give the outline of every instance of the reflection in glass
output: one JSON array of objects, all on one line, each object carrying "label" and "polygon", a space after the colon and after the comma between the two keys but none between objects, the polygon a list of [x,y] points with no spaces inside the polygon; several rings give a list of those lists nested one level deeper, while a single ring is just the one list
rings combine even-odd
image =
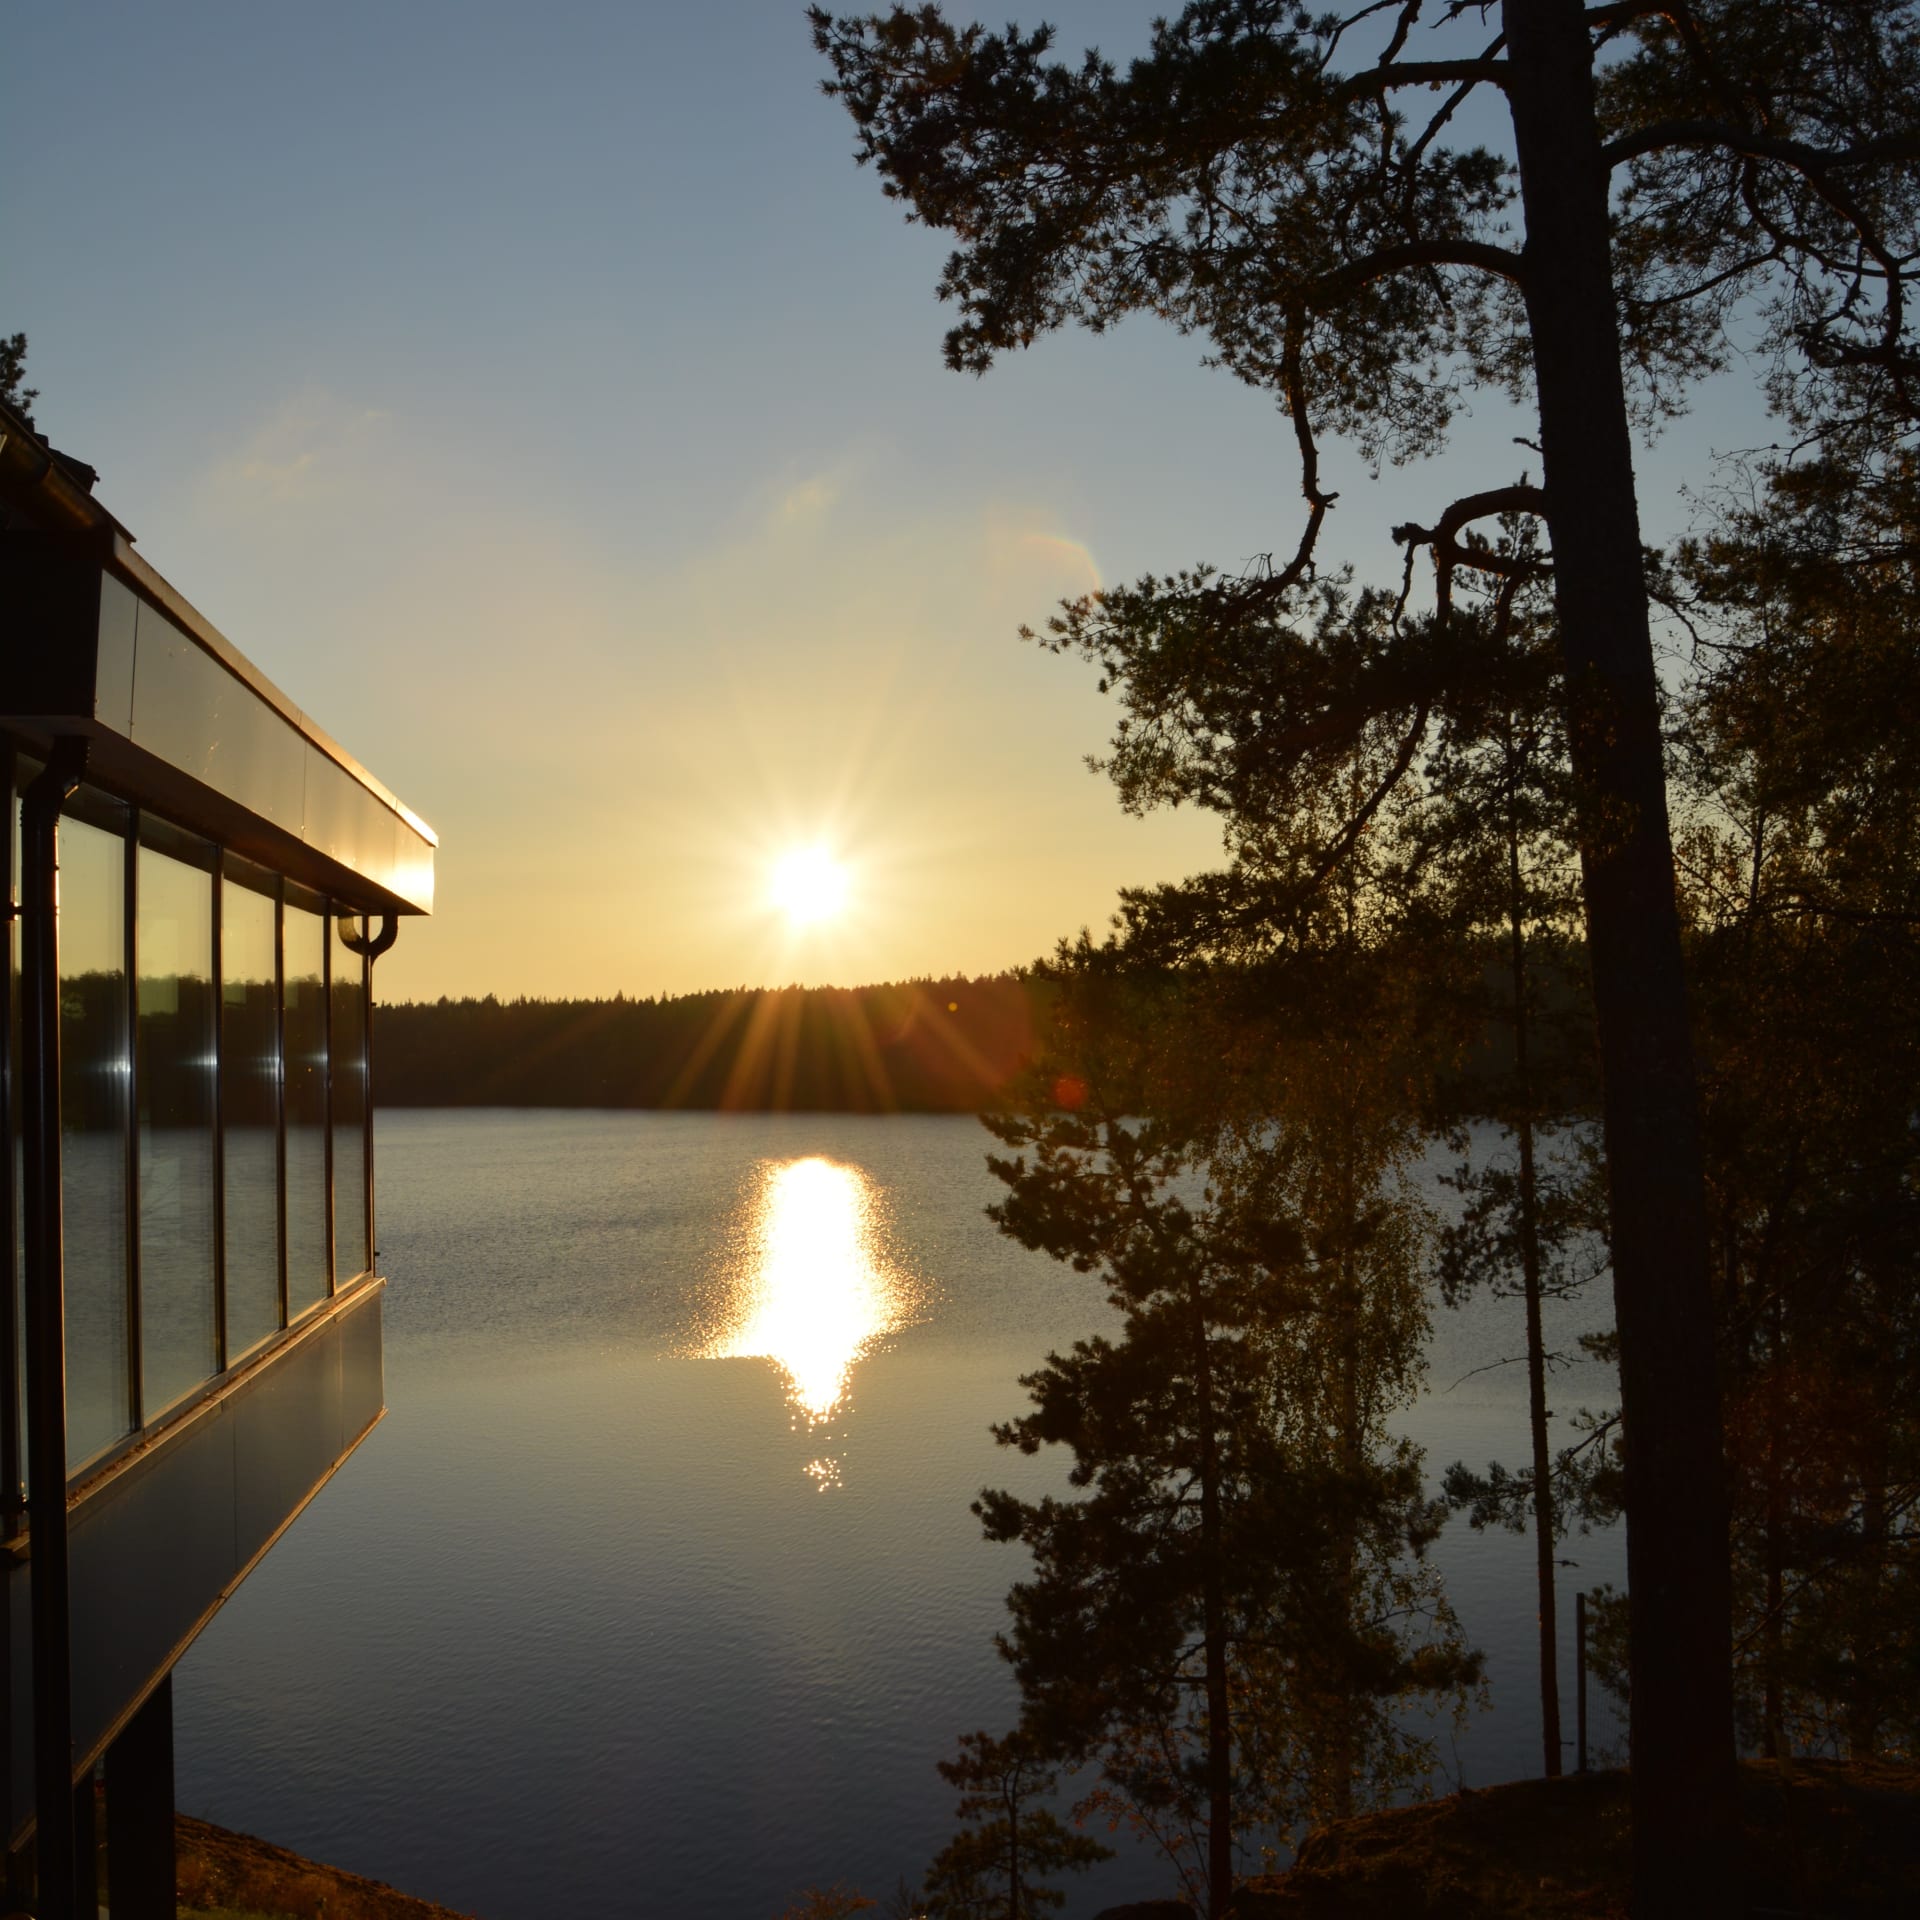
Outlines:
[{"label": "reflection in glass", "polygon": [[295,1316],[329,1294],[327,1239],[328,1209],[326,1154],[327,1106],[327,1056],[324,978],[326,925],[320,916],[288,904],[284,911],[286,1175],[286,1244],[289,1317]]},{"label": "reflection in glass", "polygon": [[144,599],[138,606],[137,669],[133,686],[132,738],[142,747],[296,835],[303,826],[306,744],[293,726],[232,672]]},{"label": "reflection in glass", "polygon": [[350,951],[340,939],[336,920],[331,983],[332,1021],[332,1099],[336,1277],[342,1283],[371,1266],[368,1242],[367,1173],[368,1084],[367,1065],[367,975],[365,958]]},{"label": "reflection in glass", "polygon": [[221,1109],[225,1155],[224,1188],[227,1342],[231,1362],[279,1327],[278,1115],[280,1087],[275,900],[229,879],[222,882],[222,982]]},{"label": "reflection in glass", "polygon": [[[784,1373],[795,1415],[816,1427],[842,1408],[854,1365],[878,1340],[910,1319],[914,1307],[907,1286],[884,1257],[879,1198],[862,1171],[815,1157],[765,1166],[747,1238],[747,1255],[730,1279],[725,1330],[705,1349],[709,1358],[761,1357],[773,1360]],[[825,1486],[838,1480],[834,1462],[821,1460],[806,1469]]]},{"label": "reflection in glass", "polygon": [[68,817],[58,827],[62,1155],[69,1465],[81,1463],[127,1433],[132,1424],[128,1355],[127,1138],[130,1062],[125,973],[125,839]]},{"label": "reflection in glass", "polygon": [[215,1053],[211,875],[143,845],[138,851],[136,934],[136,1032],[139,1121],[139,1274],[143,1419],[149,1420],[217,1370],[214,1183],[214,1089]]}]

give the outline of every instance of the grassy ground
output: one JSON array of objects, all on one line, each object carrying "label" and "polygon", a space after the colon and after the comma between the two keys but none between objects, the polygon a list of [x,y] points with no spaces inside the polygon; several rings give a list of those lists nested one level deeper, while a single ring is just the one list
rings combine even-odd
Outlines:
[{"label": "grassy ground", "polygon": [[176,1821],[177,1894],[179,1914],[197,1920],[468,1920],[448,1908],[398,1892],[383,1883],[310,1861],[285,1849],[182,1815]]},{"label": "grassy ground", "polygon": [[[1292,1871],[1251,1883],[1236,1905],[1236,1920],[1627,1920],[1629,1838],[1626,1775],[1606,1773],[1507,1785],[1344,1822],[1308,1838]],[[1920,1914],[1920,1766],[1761,1763],[1742,1767],[1743,1854],[1730,1873],[1728,1913],[1843,1920]]]}]

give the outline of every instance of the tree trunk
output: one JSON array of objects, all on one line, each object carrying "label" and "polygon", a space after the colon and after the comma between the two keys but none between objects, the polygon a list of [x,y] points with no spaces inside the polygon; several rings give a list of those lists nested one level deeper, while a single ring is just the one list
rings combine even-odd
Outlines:
[{"label": "tree trunk", "polygon": [[1023,1920],[1024,1906],[1021,1871],[1019,1817],[1021,1798],[1019,1779],[1019,1763],[1016,1759],[1003,1782],[1003,1803],[1006,1807],[1008,1840],[1008,1895],[1007,1920]]},{"label": "tree trunk", "polygon": [[1674,888],[1657,698],[1609,254],[1607,181],[1595,118],[1591,48],[1579,0],[1505,0],[1509,91],[1527,232],[1523,260],[1580,820],[1585,900],[1601,1055],[1624,1427],[1628,1540],[1634,1914],[1693,1915],[1722,1909],[1735,1832],[1728,1541],[1701,1146]]},{"label": "tree trunk", "polygon": [[1778,1286],[1768,1308],[1767,1425],[1765,1480],[1765,1609],[1763,1639],[1764,1677],[1762,1751],[1770,1759],[1787,1758],[1783,1694],[1785,1529],[1784,1455],[1787,1448],[1783,1292]]},{"label": "tree trunk", "polygon": [[1557,1667],[1557,1618],[1554,1552],[1557,1530],[1548,1435],[1541,1300],[1542,1283],[1525,938],[1519,841],[1511,788],[1508,821],[1509,932],[1513,1003],[1519,1168],[1519,1227],[1525,1309],[1536,1553],[1537,1611],[1544,1774],[1556,1779],[1563,1770]]},{"label": "tree trunk", "polygon": [[1212,1396],[1211,1359],[1203,1298],[1196,1281],[1194,1290],[1196,1409],[1200,1438],[1204,1665],[1207,1708],[1208,1870],[1208,1912],[1216,1920],[1227,1913],[1233,1894],[1231,1725],[1229,1711],[1219,1457]]}]

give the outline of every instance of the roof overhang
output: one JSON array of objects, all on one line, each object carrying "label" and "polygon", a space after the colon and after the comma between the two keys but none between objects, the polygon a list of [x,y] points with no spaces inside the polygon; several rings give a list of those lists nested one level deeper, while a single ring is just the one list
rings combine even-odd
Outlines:
[{"label": "roof overhang", "polygon": [[11,635],[0,685],[0,725],[43,753],[62,734],[88,738],[90,780],[331,896],[369,910],[427,914],[433,905],[435,835],[420,819],[300,710],[134,551],[127,531],[63,472],[44,443],[0,417],[0,496],[16,509],[15,523],[0,535],[0,607]]}]

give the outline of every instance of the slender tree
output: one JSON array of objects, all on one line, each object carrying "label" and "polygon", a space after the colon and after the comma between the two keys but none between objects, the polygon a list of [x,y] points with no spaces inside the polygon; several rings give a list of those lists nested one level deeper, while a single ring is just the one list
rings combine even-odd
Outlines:
[{"label": "slender tree", "polygon": [[925,1912],[936,1920],[1021,1920],[1064,1905],[1065,1894],[1049,1881],[1062,1871],[1082,1871],[1111,1856],[1111,1848],[1063,1823],[1042,1801],[1057,1788],[1057,1772],[1045,1762],[1031,1739],[1018,1730],[996,1741],[982,1730],[961,1737],[957,1758],[937,1763],[942,1777],[961,1790],[956,1812],[964,1826],[930,1864],[925,1883]]},{"label": "slender tree", "polygon": [[1468,1508],[1477,1527],[1492,1520],[1534,1536],[1543,1771],[1551,1778],[1563,1770],[1557,1647],[1556,1544],[1563,1530],[1547,1399],[1546,1301],[1567,1295],[1595,1275],[1594,1236],[1582,1155],[1556,1158],[1552,1143],[1569,1111],[1569,1010],[1587,1011],[1577,978],[1578,864],[1568,831],[1572,807],[1550,608],[1544,602],[1531,522],[1507,528],[1501,552],[1514,566],[1476,614],[1487,625],[1482,672],[1455,687],[1438,709],[1435,739],[1421,769],[1423,796],[1404,836],[1420,915],[1407,937],[1461,945],[1484,960],[1476,997],[1484,1027],[1504,1039],[1503,1057],[1462,1078],[1441,1120],[1491,1119],[1511,1143],[1512,1161],[1463,1159],[1448,1179],[1463,1195],[1463,1213],[1442,1233],[1439,1266],[1442,1297],[1456,1307],[1483,1288],[1522,1305],[1531,1460],[1518,1480],[1499,1467],[1474,1475],[1457,1463],[1447,1477],[1449,1499]]},{"label": "slender tree", "polygon": [[[1238,583],[1187,575],[1070,612],[1063,639],[1102,656],[1120,685],[1177,683],[1176,721],[1221,659],[1258,650],[1309,573],[1332,495],[1321,478],[1320,436],[1345,431],[1376,456],[1437,449],[1463,386],[1498,380],[1535,401],[1544,487],[1462,496],[1401,535],[1434,556],[1440,580],[1488,560],[1473,525],[1499,510],[1537,513],[1550,537],[1600,1052],[1628,1476],[1636,1909],[1644,1914],[1702,1912],[1718,1897],[1733,1832],[1729,1577],[1704,1177],[1634,476],[1629,402],[1660,412],[1727,357],[1726,316],[1757,317],[1783,406],[1819,406],[1828,390],[1874,383],[1904,405],[1916,370],[1904,279],[1915,249],[1920,43],[1913,6],[1880,0],[1694,0],[1660,6],[1505,0],[1498,30],[1462,51],[1460,35],[1489,8],[1408,0],[1315,19],[1289,0],[1193,0],[1124,74],[1095,54],[1074,66],[1050,60],[1051,34],[951,27],[932,6],[850,21],[813,10],[814,33],[886,190],[960,240],[940,286],[961,308],[948,360],[974,372],[1050,329],[1151,311],[1205,335],[1222,363],[1281,401],[1300,452],[1307,525],[1285,565]],[[1401,715],[1416,753],[1426,717],[1418,660],[1391,658],[1342,702],[1298,703],[1283,676],[1256,721],[1274,757],[1303,753],[1383,713]],[[1512,156],[1448,144],[1459,107],[1482,90],[1506,105]],[[1430,15],[1440,31],[1428,58],[1413,57],[1413,32]]]}]

